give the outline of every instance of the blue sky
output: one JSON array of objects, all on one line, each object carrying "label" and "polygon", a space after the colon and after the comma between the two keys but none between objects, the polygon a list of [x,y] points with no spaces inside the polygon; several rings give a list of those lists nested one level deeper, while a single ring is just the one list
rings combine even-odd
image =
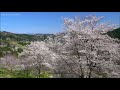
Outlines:
[{"label": "blue sky", "polygon": [[62,29],[63,23],[62,17],[69,17],[71,18],[75,16],[87,16],[93,14],[98,16],[102,16],[106,17],[102,20],[105,21],[110,21],[114,24],[119,24],[120,22],[120,12],[1,12],[0,15],[0,30],[3,31],[7,31],[15,33],[55,33],[63,31]]}]

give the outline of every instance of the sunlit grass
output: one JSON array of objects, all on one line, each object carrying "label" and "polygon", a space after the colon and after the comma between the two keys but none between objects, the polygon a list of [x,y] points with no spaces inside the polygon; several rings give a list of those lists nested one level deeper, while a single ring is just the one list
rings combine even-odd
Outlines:
[{"label": "sunlit grass", "polygon": [[[27,76],[24,72],[23,70],[16,70],[11,72],[11,71],[4,68],[1,68],[0,71],[0,78],[36,78],[36,76],[31,73]],[[52,74],[51,74],[47,72],[42,72],[40,76],[40,78],[52,78],[53,77]]]}]

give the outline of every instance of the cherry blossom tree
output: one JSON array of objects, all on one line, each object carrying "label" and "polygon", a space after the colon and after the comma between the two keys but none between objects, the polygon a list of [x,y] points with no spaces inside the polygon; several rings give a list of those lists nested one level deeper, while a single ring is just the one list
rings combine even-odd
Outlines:
[{"label": "cherry blossom tree", "polygon": [[103,17],[89,16],[86,17],[81,19],[77,17],[76,17],[73,19],[66,18],[64,19],[64,23],[65,35],[58,39],[58,37],[54,38],[55,39],[50,39],[49,43],[53,43],[49,45],[55,50],[52,51],[56,51],[57,49],[56,55],[58,55],[59,59],[58,58],[57,70],[63,74],[64,74],[64,77],[76,77],[83,78],[102,77],[120,77],[120,70],[119,68],[120,66],[115,63],[116,61],[120,59],[119,56],[120,53],[118,52],[119,44],[115,41],[119,41],[108,36],[106,33],[107,32],[116,28],[116,25],[110,25],[107,23],[99,23],[100,21]]},{"label": "cherry blossom tree", "polygon": [[11,71],[12,72],[14,70],[16,70],[16,67],[18,63],[18,61],[17,57],[13,56],[15,55],[8,54],[4,56],[5,57],[0,58],[1,64],[0,62],[1,65],[0,66],[1,68],[5,68]]},{"label": "cherry blossom tree", "polygon": [[36,76],[39,78],[41,74],[41,71],[44,70],[48,70],[53,68],[53,66],[51,64],[52,61],[54,61],[53,54],[46,45],[45,42],[41,41],[42,42],[37,41],[35,42],[31,42],[31,44],[27,46],[27,48],[22,52],[20,56],[23,57],[22,63],[25,68],[30,68],[28,69],[33,68],[36,70],[37,74]]}]

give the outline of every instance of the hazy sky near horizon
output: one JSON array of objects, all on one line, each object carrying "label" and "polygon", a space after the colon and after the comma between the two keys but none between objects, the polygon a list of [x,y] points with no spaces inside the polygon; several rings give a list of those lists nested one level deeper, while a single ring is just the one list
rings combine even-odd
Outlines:
[{"label": "hazy sky near horizon", "polygon": [[69,17],[71,18],[75,16],[86,16],[91,15],[102,16],[106,17],[102,20],[105,21],[110,21],[114,24],[119,24],[120,22],[120,12],[0,12],[0,30],[3,31],[7,31],[15,33],[55,33],[63,31],[62,27],[63,25],[63,21],[62,17]]}]

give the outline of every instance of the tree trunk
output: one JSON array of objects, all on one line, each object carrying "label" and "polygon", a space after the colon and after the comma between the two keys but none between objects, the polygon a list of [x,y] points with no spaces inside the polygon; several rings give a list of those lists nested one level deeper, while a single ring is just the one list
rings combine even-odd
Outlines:
[{"label": "tree trunk", "polygon": [[38,78],[40,78],[41,73],[41,69],[39,69],[38,72]]}]

